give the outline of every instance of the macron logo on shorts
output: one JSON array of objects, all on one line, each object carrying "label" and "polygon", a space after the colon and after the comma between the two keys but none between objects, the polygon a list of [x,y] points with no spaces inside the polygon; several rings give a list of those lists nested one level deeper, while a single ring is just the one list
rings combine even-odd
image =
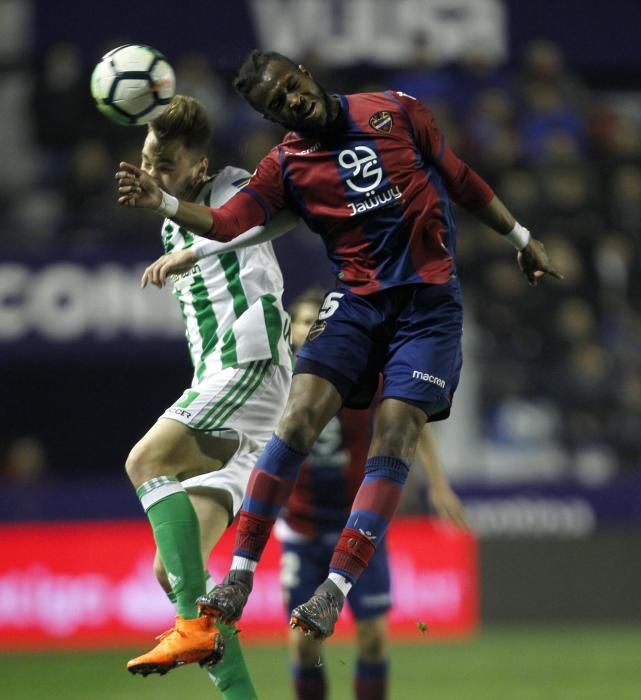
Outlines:
[{"label": "macron logo on shorts", "polygon": [[412,374],[413,378],[432,383],[442,388],[445,388],[445,381],[442,379],[431,374],[422,372],[415,369]]}]

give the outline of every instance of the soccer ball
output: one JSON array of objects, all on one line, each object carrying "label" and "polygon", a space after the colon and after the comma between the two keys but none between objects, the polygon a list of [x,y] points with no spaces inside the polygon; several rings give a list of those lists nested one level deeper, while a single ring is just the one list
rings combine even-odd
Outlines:
[{"label": "soccer ball", "polygon": [[104,55],[93,71],[91,78],[91,92],[99,110],[109,118],[117,123],[127,125],[136,125],[145,124],[159,116],[175,93],[175,75],[171,66],[163,55],[154,48],[144,45],[129,44],[118,47]]}]

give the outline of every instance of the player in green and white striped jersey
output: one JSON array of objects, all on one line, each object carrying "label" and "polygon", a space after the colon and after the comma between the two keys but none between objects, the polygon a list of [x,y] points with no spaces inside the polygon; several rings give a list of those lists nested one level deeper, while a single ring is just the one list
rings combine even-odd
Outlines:
[{"label": "player in green and white striped jersey", "polygon": [[[221,244],[199,237],[167,220],[163,223],[162,236],[165,253],[145,270],[141,283],[163,287],[170,278],[185,321],[186,336],[194,366],[193,383],[131,450],[125,467],[151,523],[157,547],[155,574],[176,605],[176,625],[151,652],[130,661],[127,668],[134,673],[164,673],[182,663],[198,662],[205,665],[226,700],[250,700],[256,697],[234,629],[219,624],[222,639],[209,618],[197,617],[195,600],[208,586],[203,563],[240,507],[254,462],[274,430],[286,401],[291,377],[292,357],[289,345],[290,321],[281,304],[282,276],[269,240],[292,227],[296,221],[289,215],[265,228],[258,227],[241,236],[240,245]],[[159,118],[150,124],[142,152],[142,168],[171,194],[192,201],[219,207],[243,186],[250,174],[229,166],[213,176],[208,175],[209,124],[204,108],[193,99],[177,95]],[[225,664],[214,666],[225,646]]]}]

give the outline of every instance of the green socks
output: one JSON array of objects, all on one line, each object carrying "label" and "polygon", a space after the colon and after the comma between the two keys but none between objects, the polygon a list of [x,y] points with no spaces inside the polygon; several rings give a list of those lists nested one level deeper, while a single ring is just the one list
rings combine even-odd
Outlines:
[{"label": "green socks", "polygon": [[[150,479],[138,488],[137,492],[152,527],[156,544],[172,589],[169,598],[175,604],[178,615],[188,620],[197,617],[195,600],[206,592],[206,582],[211,585],[211,580],[204,570],[201,552],[199,521],[185,490],[176,478],[163,476]],[[258,700],[244,659],[236,627],[216,623],[225,641],[224,662],[206,671],[223,695],[224,700]]]},{"label": "green socks", "polygon": [[[238,631],[235,624],[229,627],[221,622],[217,622],[218,631],[222,634],[225,641],[225,653],[222,662],[212,668],[205,669],[214,684],[223,695],[224,700],[258,700],[243,654],[238,637]],[[167,593],[168,598],[175,606],[176,598],[173,593]],[[208,581],[211,581],[209,574],[205,572]]]},{"label": "green socks", "polygon": [[174,594],[177,613],[185,619],[191,619],[197,617],[195,602],[198,597],[205,593],[205,578],[201,552],[199,523],[196,514],[187,494],[177,478],[163,476],[150,479],[136,490],[152,527],[157,548]]},{"label": "green socks", "polygon": [[[259,700],[251,680],[244,658],[240,643],[237,627],[233,625],[228,626],[220,622],[215,623],[224,639],[225,649],[223,662],[206,671],[216,686],[222,693],[225,700]],[[207,571],[205,571],[207,593],[211,591],[215,585]]]},{"label": "green socks", "polygon": [[248,671],[241,648],[237,629],[235,625],[229,626],[217,621],[217,626],[224,639],[225,648],[223,662],[207,670],[208,674],[216,686],[222,693],[225,700],[258,700],[257,696]]},{"label": "green socks", "polygon": [[[236,625],[228,626],[218,622],[217,626],[224,639],[225,647],[223,662],[212,668],[207,668],[206,671],[213,682],[223,695],[224,700],[259,700],[250,677],[241,648]],[[207,593],[213,588],[213,583],[207,571],[203,573],[207,584]],[[171,602],[175,605],[177,600],[172,591],[168,596]]]}]

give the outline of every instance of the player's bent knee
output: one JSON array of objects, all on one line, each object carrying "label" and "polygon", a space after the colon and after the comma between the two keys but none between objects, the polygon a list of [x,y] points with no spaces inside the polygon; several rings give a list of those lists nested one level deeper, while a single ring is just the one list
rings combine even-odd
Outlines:
[{"label": "player's bent knee", "polygon": [[141,441],[134,446],[130,452],[125,463],[125,469],[132,483],[137,486],[156,476],[167,474],[165,462],[161,453],[151,444],[147,442]]},{"label": "player's bent knee", "polygon": [[413,459],[419,435],[425,423],[425,416],[418,408],[416,413],[411,412],[402,416],[378,416],[370,448],[370,455],[386,455],[409,461]]},{"label": "player's bent knee", "polygon": [[324,426],[323,418],[313,406],[306,405],[301,402],[297,402],[287,407],[280,421],[276,432],[285,443],[294,449],[305,453],[309,452],[317,439]]}]

